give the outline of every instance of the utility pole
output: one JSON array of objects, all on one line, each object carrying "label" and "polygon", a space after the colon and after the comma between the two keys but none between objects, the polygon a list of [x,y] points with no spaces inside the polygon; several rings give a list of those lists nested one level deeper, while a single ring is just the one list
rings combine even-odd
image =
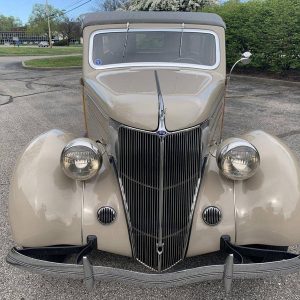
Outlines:
[{"label": "utility pole", "polygon": [[46,0],[46,13],[48,21],[49,38],[49,47],[52,48],[52,37],[50,23],[50,17],[49,13],[48,0]]}]

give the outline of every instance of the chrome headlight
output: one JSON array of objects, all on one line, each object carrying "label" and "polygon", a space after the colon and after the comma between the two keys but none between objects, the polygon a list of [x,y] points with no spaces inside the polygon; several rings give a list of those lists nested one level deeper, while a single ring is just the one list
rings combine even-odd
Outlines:
[{"label": "chrome headlight", "polygon": [[217,164],[223,175],[230,179],[235,180],[242,180],[247,179],[254,175],[258,168],[260,163],[260,157],[258,151],[252,144],[247,141],[242,139],[235,138],[226,140],[221,144],[217,152]]},{"label": "chrome headlight", "polygon": [[87,180],[91,178],[96,175],[101,167],[102,163],[102,156],[98,147],[95,142],[87,138],[79,138],[72,141],[66,145],[62,152],[61,157],[61,167],[65,174],[69,177],[75,180]]}]

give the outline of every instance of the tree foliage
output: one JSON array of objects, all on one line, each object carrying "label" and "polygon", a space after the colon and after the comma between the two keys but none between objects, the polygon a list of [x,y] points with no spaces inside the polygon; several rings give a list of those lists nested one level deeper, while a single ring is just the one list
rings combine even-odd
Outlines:
[{"label": "tree foliage", "polygon": [[0,15],[0,31],[9,31],[13,29],[14,28],[22,26],[20,19],[12,16],[8,16]]},{"label": "tree foliage", "polygon": [[140,10],[145,11],[149,10],[156,11],[198,11],[203,9],[203,7],[208,6],[219,3],[219,0],[106,0],[102,1],[96,1],[97,5],[97,10],[111,11],[116,10],[133,10],[138,11]]},{"label": "tree foliage", "polygon": [[141,11],[177,11],[180,9],[178,0],[133,0],[130,5],[129,8],[130,10]]},{"label": "tree foliage", "polygon": [[222,5],[204,9],[210,12],[214,12],[222,16],[227,25],[226,35],[227,49],[227,59],[228,65],[232,65],[240,56],[243,51],[250,50],[253,54],[253,58],[252,62],[249,66],[265,71],[271,71],[279,73],[284,73],[289,70],[294,69],[300,69],[300,0],[251,0],[247,2],[241,2],[232,0]]},{"label": "tree foliage", "polygon": [[63,21],[63,13],[61,10],[57,9],[50,5],[48,5],[48,12],[46,5],[42,4],[34,4],[32,10],[32,12],[29,18],[28,25],[28,31],[31,33],[39,35],[48,35],[48,28],[47,17],[49,13],[50,19],[50,23],[51,29],[54,33],[54,31],[58,31],[60,23]]},{"label": "tree foliage", "polygon": [[149,11],[147,10],[156,11],[201,11],[205,6],[209,6],[218,4],[220,2],[217,0],[133,0],[132,2],[131,0],[131,4],[129,7],[130,10],[138,10]]},{"label": "tree foliage", "polygon": [[58,26],[58,31],[66,41],[66,44],[69,45],[71,39],[75,39],[79,40],[81,35],[81,27],[80,22],[77,21],[66,16],[65,16]]},{"label": "tree foliage", "polygon": [[96,1],[95,2],[96,5],[95,10],[103,11],[107,11],[124,10],[128,10],[129,6],[131,2],[130,0],[100,0]]}]

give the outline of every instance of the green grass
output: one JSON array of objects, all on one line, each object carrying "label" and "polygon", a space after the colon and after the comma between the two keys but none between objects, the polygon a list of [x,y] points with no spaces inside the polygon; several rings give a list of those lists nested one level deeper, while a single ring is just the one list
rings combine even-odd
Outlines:
[{"label": "green grass", "polygon": [[59,68],[68,67],[81,67],[82,63],[82,56],[77,55],[77,56],[54,57],[50,58],[36,59],[25,61],[25,65],[29,67],[39,67],[43,68],[47,67],[52,68],[61,67]]},{"label": "green grass", "polygon": [[22,46],[18,47],[8,46],[1,46],[0,49],[0,56],[41,56],[46,55],[44,56],[53,55],[60,55],[77,54],[81,54],[82,52],[82,47],[66,47],[40,48],[37,46]]}]

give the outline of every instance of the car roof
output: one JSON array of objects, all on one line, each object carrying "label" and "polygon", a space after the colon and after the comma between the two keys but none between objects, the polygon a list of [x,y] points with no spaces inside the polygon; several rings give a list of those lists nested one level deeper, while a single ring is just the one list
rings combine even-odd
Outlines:
[{"label": "car roof", "polygon": [[179,23],[203,25],[209,25],[223,27],[225,30],[226,26],[223,20],[219,15],[211,13],[193,12],[179,12],[157,11],[133,11],[114,11],[112,12],[101,12],[91,13],[85,14],[81,16],[83,28],[88,26],[95,25],[119,24],[134,23],[170,23],[174,24]]}]

